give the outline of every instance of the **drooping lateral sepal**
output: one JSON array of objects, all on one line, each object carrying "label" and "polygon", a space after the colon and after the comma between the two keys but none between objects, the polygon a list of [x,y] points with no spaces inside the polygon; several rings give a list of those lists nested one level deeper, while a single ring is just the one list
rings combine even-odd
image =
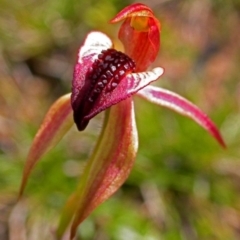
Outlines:
[{"label": "drooping lateral sepal", "polygon": [[[67,207],[64,213],[63,219],[60,223],[61,228],[58,232],[63,232],[63,228],[67,228],[67,223],[70,223],[71,219],[69,216],[75,216],[71,228],[71,240],[74,236],[78,226],[95,208],[107,199],[121,186],[128,176],[132,168],[135,159],[138,146],[138,139],[136,126],[132,99],[129,98],[112,107],[107,114],[102,131],[101,135],[92,156],[88,161],[84,171],[80,179],[81,180],[73,198],[77,208]],[[75,211],[71,213],[74,209]]]},{"label": "drooping lateral sepal", "polygon": [[186,99],[180,96],[179,95],[168,90],[152,86],[148,86],[138,92],[138,95],[147,100],[158,105],[166,107],[177,112],[182,115],[189,117],[205,129],[217,140],[220,145],[224,147],[226,146],[222,137],[217,127],[216,126],[206,114],[195,105]]},{"label": "drooping lateral sepal", "polygon": [[21,184],[20,191],[20,197],[23,192],[27,182],[29,176],[33,168],[43,155],[51,149],[57,144],[70,128],[73,124],[71,103],[70,102],[70,93],[59,98],[51,107],[45,117],[34,139],[30,149],[28,155],[25,165]]}]

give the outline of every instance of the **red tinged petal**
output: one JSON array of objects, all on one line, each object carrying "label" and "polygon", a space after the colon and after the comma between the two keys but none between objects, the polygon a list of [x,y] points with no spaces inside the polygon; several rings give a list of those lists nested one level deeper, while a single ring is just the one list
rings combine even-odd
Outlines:
[{"label": "red tinged petal", "polygon": [[92,88],[92,81],[86,81],[88,78],[89,71],[91,71],[93,63],[98,57],[101,52],[110,48],[112,44],[111,40],[104,34],[100,32],[90,32],[87,36],[83,44],[80,48],[78,54],[78,59],[76,64],[74,70],[72,85],[72,94],[71,99],[72,107],[74,111],[74,119],[79,129],[82,130],[86,127],[87,123],[82,124],[79,119],[83,113],[83,104],[86,100],[87,96],[89,93],[89,89]]},{"label": "red tinged petal", "polygon": [[157,68],[151,71],[144,73],[135,73],[131,74],[135,69],[135,64],[133,60],[123,53],[110,48],[111,42],[109,38],[106,35],[99,32],[92,32],[87,37],[83,45],[79,51],[79,58],[74,70],[74,75],[72,85],[72,95],[71,100],[74,113],[74,120],[77,126],[80,131],[85,129],[90,119],[100,112],[113,105],[125,99],[158,78],[163,73],[163,69]]},{"label": "red tinged petal", "polygon": [[86,38],[84,43],[80,48],[78,53],[78,57],[77,64],[75,65],[72,84],[72,92],[71,99],[73,110],[82,102],[85,97],[86,93],[91,84],[91,82],[86,82],[86,76],[98,56],[102,51],[107,49],[111,47],[112,43],[110,39],[104,34],[100,32],[90,32]]},{"label": "red tinged petal", "polygon": [[[126,55],[120,52],[113,49],[108,49],[102,51],[97,57],[93,63],[88,60],[83,60],[82,66],[78,64],[75,68],[75,72],[74,76],[73,87],[72,104],[74,111],[74,119],[77,125],[79,130],[84,130],[88,123],[88,121],[83,121],[84,116],[88,115],[91,111],[94,106],[96,106],[101,95],[109,94],[116,88],[119,83],[128,73],[132,72],[135,68],[135,63]],[[84,76],[81,75],[84,71]],[[83,79],[79,79],[79,75],[81,78]]]},{"label": "red tinged petal", "polygon": [[138,95],[149,101],[158,105],[166,107],[175,111],[192,119],[209,132],[219,143],[221,145],[224,147],[226,146],[222,137],[220,133],[214,123],[210,120],[206,114],[202,112],[199,108],[187,100],[173,92],[164,89],[151,86],[147,86],[147,87],[138,92]]},{"label": "red tinged petal", "polygon": [[119,38],[122,42],[125,49],[125,53],[133,59],[136,63],[136,71],[145,71],[149,66],[155,60],[159,50],[160,46],[160,25],[159,21],[155,17],[151,9],[143,4],[137,3],[129,6],[125,8],[114,17],[110,22],[115,23],[124,20],[119,32]]},{"label": "red tinged petal", "polygon": [[98,56],[102,51],[107,49],[111,47],[112,43],[110,39],[104,34],[100,32],[92,32],[87,35],[87,36],[83,44],[80,48],[78,54],[77,64],[75,65],[72,84],[72,94],[71,99],[72,103],[81,101],[81,100],[84,96],[84,92],[79,93],[79,91],[83,88],[86,83],[86,75],[92,66],[92,65]]},{"label": "red tinged petal", "polygon": [[35,137],[31,147],[26,161],[22,179],[20,190],[20,197],[23,192],[27,182],[29,176],[33,168],[43,155],[57,144],[74,123],[72,117],[72,110],[70,102],[70,94],[67,94],[58,99],[51,107],[45,117],[42,124]]},{"label": "red tinged petal", "polygon": [[[71,229],[71,240],[74,237],[78,226],[93,210],[118,190],[118,189],[124,182],[128,176],[132,168],[135,159],[138,146],[138,139],[132,99],[130,98],[114,106],[109,111],[105,121],[101,135],[91,158],[87,163],[86,167],[82,176],[81,177],[79,185],[74,197],[75,198],[74,203],[78,198],[77,205],[78,203]],[[66,225],[66,213],[65,215],[65,227]]]},{"label": "red tinged petal", "polygon": [[[156,80],[163,74],[163,69],[159,67],[147,72],[127,74],[122,68],[116,68],[113,64],[114,70],[106,70],[107,73],[112,74],[110,77],[110,81],[106,76],[108,74],[102,74],[95,83],[94,87],[91,87],[89,82],[92,82],[92,79],[86,80],[85,85],[78,89],[78,92],[74,91],[72,96],[72,104],[74,111],[74,118],[79,130],[83,130],[87,125],[90,119],[92,118],[100,112],[121,101],[129,97],[147,85]],[[82,65],[86,67],[88,63]],[[107,81],[104,87],[104,81]],[[120,77],[117,81],[116,77]],[[123,78],[121,80],[121,73]],[[101,69],[99,66],[97,69]]]},{"label": "red tinged petal", "polygon": [[101,94],[101,95],[97,102],[96,106],[94,106],[89,114],[84,117],[84,120],[88,120],[95,116],[96,114],[117,103],[131,96],[136,93],[141,89],[145,87],[151,83],[151,82],[155,81],[162,75],[164,71],[162,68],[158,67],[156,68],[155,68],[150,71],[139,73],[133,73],[128,75],[123,79],[122,79],[117,88],[114,89],[111,93],[112,94],[105,93]]}]

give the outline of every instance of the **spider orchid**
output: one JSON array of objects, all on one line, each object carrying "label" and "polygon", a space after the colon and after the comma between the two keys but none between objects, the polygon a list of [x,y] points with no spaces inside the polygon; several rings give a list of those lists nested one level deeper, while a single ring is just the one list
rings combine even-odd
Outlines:
[{"label": "spider orchid", "polygon": [[138,148],[138,140],[133,101],[132,96],[135,94],[155,104],[169,108],[192,119],[205,129],[224,147],[224,142],[217,128],[211,120],[196,106],[177,94],[159,87],[149,86],[150,83],[158,79],[164,72],[162,68],[158,67],[148,71],[146,70],[156,58],[160,44],[160,26],[151,9],[144,5],[136,3],[127,7],[120,12],[112,19],[111,23],[123,21],[119,33],[119,38],[124,45],[125,53],[115,50],[111,39],[102,32],[90,32],[79,50],[72,81],[72,93],[64,96],[59,99],[52,105],[35,137],[29,152],[25,166],[20,191],[21,196],[25,187],[29,176],[34,166],[45,153],[54,147],[75,122],[79,131],[84,130],[91,118],[106,109],[103,127],[94,150],[81,176],[78,187],[75,192],[71,195],[64,208],[57,231],[58,238],[62,237],[71,222],[70,239],[74,238],[78,225],[99,205],[111,196],[124,182],[132,169]]}]

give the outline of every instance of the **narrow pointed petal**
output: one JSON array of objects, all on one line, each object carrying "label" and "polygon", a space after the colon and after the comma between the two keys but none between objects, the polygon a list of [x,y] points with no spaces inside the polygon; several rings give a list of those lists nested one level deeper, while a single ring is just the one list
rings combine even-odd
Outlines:
[{"label": "narrow pointed petal", "polygon": [[130,98],[112,107],[109,112],[104,124],[102,132],[94,152],[91,158],[88,162],[80,181],[76,194],[77,201],[78,205],[75,214],[71,229],[71,240],[74,237],[78,226],[95,208],[110,197],[114,193],[115,193],[124,182],[128,176],[132,168],[135,159],[138,146],[138,138],[137,133],[132,99]]},{"label": "narrow pointed petal", "polygon": [[119,32],[119,38],[123,44],[126,52],[136,63],[137,68],[136,71],[145,71],[149,66],[156,58],[160,47],[160,24],[158,20],[154,15],[151,9],[143,4],[137,3],[129,6],[125,8],[114,17],[110,22],[115,23],[124,20]]},{"label": "narrow pointed petal", "polygon": [[42,124],[35,137],[31,147],[25,164],[19,195],[21,196],[23,192],[27,182],[29,176],[33,168],[43,155],[57,144],[74,123],[72,117],[72,110],[70,100],[70,94],[67,94],[58,99],[51,107],[45,117]]},{"label": "narrow pointed petal", "polygon": [[173,92],[160,88],[151,86],[147,86],[147,87],[138,92],[138,95],[149,101],[158,105],[166,107],[192,119],[205,129],[218,141],[220,145],[224,147],[226,146],[222,137],[219,131],[215,125],[209,118],[206,114],[202,112],[199,108],[187,100]]},{"label": "narrow pointed petal", "polygon": [[97,114],[113,105],[118,103],[123,100],[131,96],[137,92],[141,89],[145,87],[152,82],[157,80],[164,72],[163,68],[157,67],[150,71],[138,73],[134,73],[127,75],[111,93],[108,93],[104,91],[96,102],[95,106],[92,108],[88,115],[85,116],[83,120],[88,121]]}]

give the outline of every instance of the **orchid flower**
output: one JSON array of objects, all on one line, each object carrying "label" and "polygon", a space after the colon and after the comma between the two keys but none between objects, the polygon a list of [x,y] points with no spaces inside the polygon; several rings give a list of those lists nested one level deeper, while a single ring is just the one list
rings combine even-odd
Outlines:
[{"label": "orchid flower", "polygon": [[54,147],[75,122],[79,131],[84,130],[92,118],[99,113],[105,110],[105,118],[99,138],[94,150],[80,178],[78,187],[75,192],[71,195],[64,208],[57,231],[58,238],[62,237],[67,228],[71,223],[70,240],[75,236],[78,225],[99,205],[119,189],[129,175],[134,163],[138,147],[138,140],[133,100],[135,94],[152,103],[169,108],[192,119],[209,132],[221,145],[226,146],[217,128],[211,120],[196,106],[177,94],[159,87],[147,86],[152,82],[156,80],[163,74],[164,70],[159,67],[150,70],[146,70],[156,58],[160,47],[160,24],[149,7],[137,3],[127,7],[120,12],[112,19],[111,23],[123,21],[119,33],[119,38],[123,44],[125,52],[121,52],[115,49],[111,40],[108,36],[100,32],[90,32],[79,50],[77,61],[74,70],[72,85],[72,93],[64,96],[59,99],[52,105],[35,137],[29,152],[25,166],[19,195],[22,195],[29,176],[34,166],[47,151]]}]

